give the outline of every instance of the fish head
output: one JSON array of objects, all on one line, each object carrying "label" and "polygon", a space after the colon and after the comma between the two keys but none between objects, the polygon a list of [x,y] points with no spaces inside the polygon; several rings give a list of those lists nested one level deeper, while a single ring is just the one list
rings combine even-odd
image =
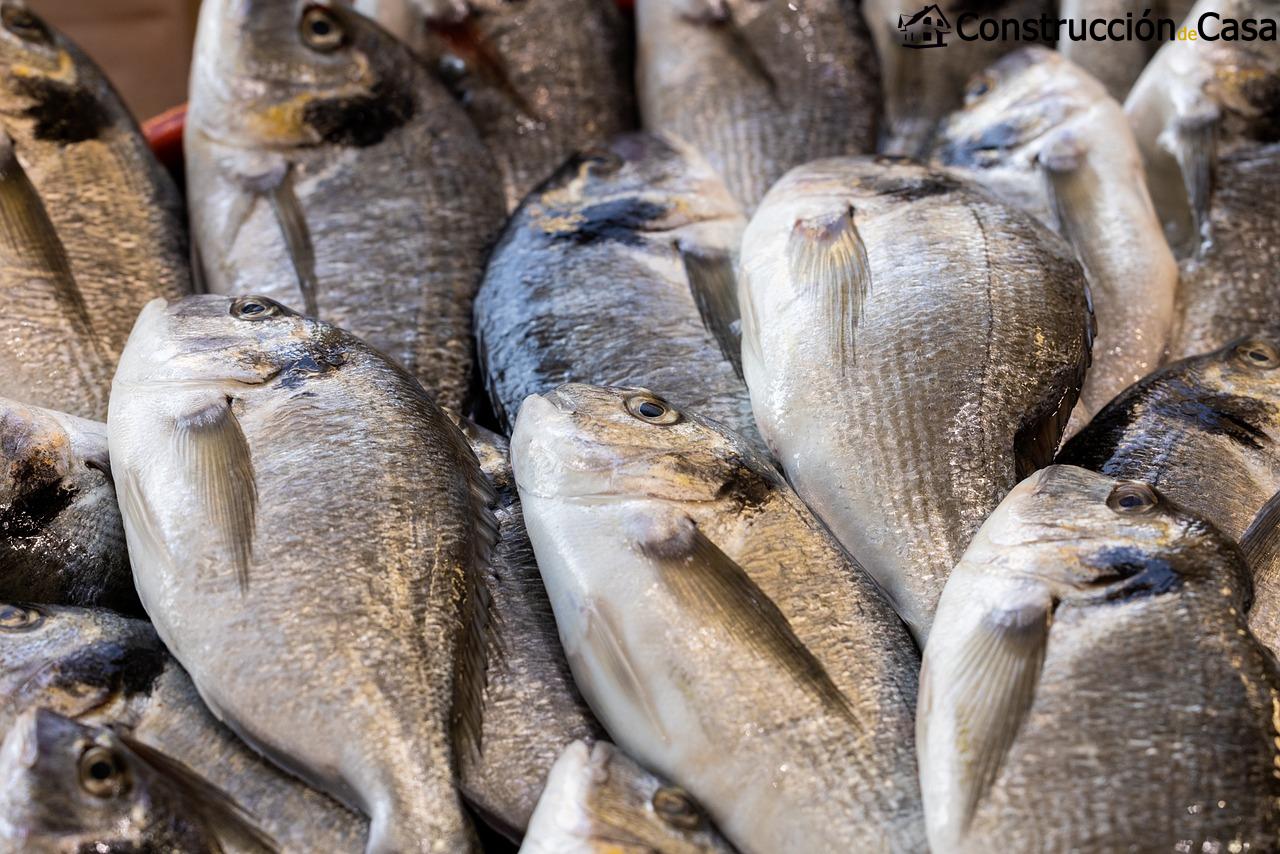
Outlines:
[{"label": "fish head", "polygon": [[725,428],[678,409],[675,404],[644,388],[609,388],[566,383],[550,393],[526,397],[517,418],[511,444],[512,462],[521,491],[541,496],[578,499],[618,498],[623,499],[656,498],[672,501],[716,501],[746,484],[768,489],[773,471],[744,440]]},{"label": "fish head", "polygon": [[286,384],[310,374],[324,373],[345,363],[349,336],[326,323],[307,318],[269,298],[253,296],[235,297],[199,294],[170,303],[154,299],[141,312],[123,352],[114,381],[116,387],[149,385],[154,388],[204,387],[234,389],[280,381]]},{"label": "fish head", "polygon": [[418,105],[414,93],[419,75],[408,48],[368,19],[341,3],[320,3],[307,0],[211,0],[202,5],[193,68],[190,120],[207,136],[233,146],[285,149],[330,143],[360,147],[376,143],[412,118]]},{"label": "fish head", "polygon": [[1237,339],[1217,351],[1187,359],[1166,369],[1174,383],[1181,383],[1195,392],[1188,394],[1188,408],[1194,400],[1201,405],[1185,415],[1197,415],[1207,429],[1233,438],[1250,447],[1259,448],[1280,444],[1280,337],[1261,335],[1251,335]]}]

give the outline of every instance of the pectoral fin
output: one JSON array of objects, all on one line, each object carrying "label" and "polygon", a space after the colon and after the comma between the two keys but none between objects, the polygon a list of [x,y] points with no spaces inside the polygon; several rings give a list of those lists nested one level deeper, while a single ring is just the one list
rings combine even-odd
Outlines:
[{"label": "pectoral fin", "polygon": [[825,306],[824,317],[837,359],[843,368],[847,359],[853,359],[856,333],[871,285],[870,267],[866,248],[855,224],[854,209],[850,207],[833,214],[796,221],[785,252],[792,280],[806,295]]},{"label": "pectoral fin", "polygon": [[1212,191],[1212,180],[1215,163],[1215,144],[1221,116],[1216,105],[1202,96],[1181,108],[1168,129],[1166,144],[1178,163],[1188,197],[1197,244],[1196,255],[1200,255],[1210,239],[1209,228],[1209,209]]},{"label": "pectoral fin", "polygon": [[1260,510],[1240,540],[1240,546],[1251,568],[1254,581],[1254,609],[1280,610],[1280,492],[1278,492]]},{"label": "pectoral fin", "polygon": [[1084,142],[1075,132],[1068,130],[1050,132],[1036,159],[1045,174],[1049,197],[1063,237],[1071,244],[1088,278],[1098,273],[1098,262],[1090,256],[1094,249],[1093,231],[1097,221],[1092,201],[1098,197],[1096,190],[1096,174],[1087,167],[1088,152]]},{"label": "pectoral fin", "polygon": [[292,262],[302,297],[306,315],[314,318],[319,316],[318,301],[318,285],[314,249],[305,214],[293,188],[293,173],[290,169],[279,182],[269,190],[268,196]]},{"label": "pectoral fin", "polygon": [[742,367],[740,333],[735,327],[741,319],[736,293],[737,287],[732,258],[729,252],[704,250],[678,246],[693,297],[706,328],[716,340],[725,358],[733,367],[738,376],[742,378]]}]

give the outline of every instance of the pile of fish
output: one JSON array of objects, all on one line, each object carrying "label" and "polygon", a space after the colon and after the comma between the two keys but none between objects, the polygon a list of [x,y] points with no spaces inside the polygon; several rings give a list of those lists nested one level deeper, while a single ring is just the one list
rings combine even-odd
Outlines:
[{"label": "pile of fish", "polygon": [[[898,5],[844,0],[637,0],[633,16],[598,0],[204,0],[199,21],[180,192],[95,64],[18,0],[0,1],[0,845],[0,852],[685,852],[1272,851],[1280,847],[1280,51],[1273,41],[1046,47],[982,41],[916,51],[900,44]],[[1168,0],[1162,14],[1275,19],[1278,0]],[[981,4],[998,18],[1052,12],[1039,0]],[[1062,14],[1097,14],[1080,0]]]}]

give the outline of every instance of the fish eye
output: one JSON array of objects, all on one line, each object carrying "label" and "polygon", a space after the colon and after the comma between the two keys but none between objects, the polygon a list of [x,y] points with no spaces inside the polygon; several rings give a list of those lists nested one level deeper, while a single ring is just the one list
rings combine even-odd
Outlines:
[{"label": "fish eye", "polygon": [[698,828],[702,822],[702,817],[698,808],[689,795],[677,787],[665,786],[656,790],[651,800],[651,804],[656,814],[668,824],[681,829],[690,830]]},{"label": "fish eye", "polygon": [[107,799],[119,797],[127,793],[130,787],[128,773],[120,756],[114,751],[99,745],[91,745],[82,753],[78,764],[79,782],[84,791],[96,798]]},{"label": "fish eye", "polygon": [[47,28],[41,20],[27,9],[15,6],[4,6],[0,11],[0,21],[6,29],[25,40],[46,43],[52,40]]},{"label": "fish eye", "polygon": [[643,394],[633,396],[627,399],[626,406],[629,413],[640,420],[653,424],[665,426],[677,423],[680,419],[680,413],[664,401],[652,395]]},{"label": "fish eye", "polygon": [[304,10],[300,24],[301,39],[308,47],[319,52],[332,52],[344,46],[347,38],[345,29],[332,11],[322,6],[312,5]]},{"label": "fish eye", "polygon": [[1107,499],[1107,505],[1115,512],[1128,515],[1138,515],[1147,513],[1155,509],[1161,503],[1158,495],[1148,484],[1136,482],[1125,482],[1116,486]]},{"label": "fish eye", "polygon": [[39,611],[33,608],[7,604],[0,606],[0,631],[13,632],[22,632],[29,631],[39,626],[44,621],[44,615]]},{"label": "fish eye", "polygon": [[1280,353],[1274,345],[1262,339],[1248,339],[1235,347],[1235,355],[1238,361],[1248,367],[1270,370],[1280,367]]},{"label": "fish eye", "polygon": [[262,297],[244,297],[235,300],[230,307],[230,314],[237,319],[253,321],[261,320],[282,314],[282,307],[273,300]]}]

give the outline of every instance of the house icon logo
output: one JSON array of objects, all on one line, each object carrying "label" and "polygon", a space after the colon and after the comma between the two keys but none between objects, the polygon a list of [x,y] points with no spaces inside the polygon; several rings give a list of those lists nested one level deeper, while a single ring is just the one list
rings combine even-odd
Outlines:
[{"label": "house icon logo", "polygon": [[903,14],[899,14],[898,29],[902,35],[902,44],[906,47],[916,49],[946,47],[946,37],[952,30],[950,23],[936,4],[931,4],[909,16]]}]

